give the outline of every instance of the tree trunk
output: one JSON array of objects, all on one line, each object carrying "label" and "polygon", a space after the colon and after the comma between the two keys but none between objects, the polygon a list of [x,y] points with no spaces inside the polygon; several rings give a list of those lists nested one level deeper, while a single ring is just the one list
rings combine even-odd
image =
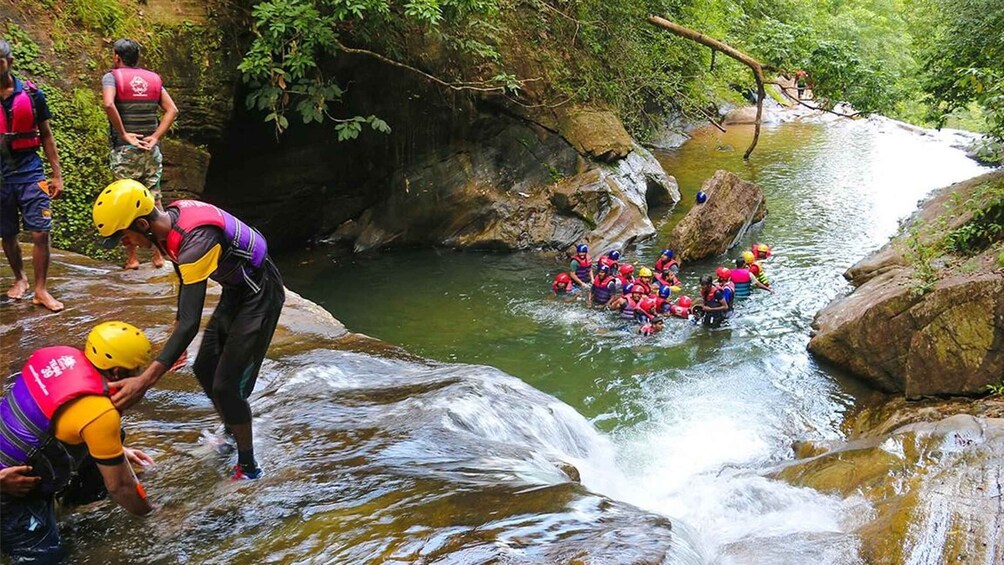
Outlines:
[{"label": "tree trunk", "polygon": [[757,110],[754,136],[751,144],[744,154],[744,160],[748,160],[757,144],[760,132],[763,102],[766,95],[764,74],[761,63],[748,55],[722,42],[691,29],[657,16],[652,15],[647,18],[649,22],[674,34],[709,47],[714,51],[720,51],[749,67],[752,71],[757,85]]}]

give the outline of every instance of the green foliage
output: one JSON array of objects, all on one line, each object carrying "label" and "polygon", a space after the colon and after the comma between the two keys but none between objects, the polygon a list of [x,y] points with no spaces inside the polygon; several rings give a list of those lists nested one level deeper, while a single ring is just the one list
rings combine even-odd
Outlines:
[{"label": "green foliage", "polygon": [[984,390],[993,396],[1004,396],[1004,381],[993,384],[989,384],[984,387]]},{"label": "green foliage", "polygon": [[[412,0],[401,2],[386,0],[265,0],[252,8],[255,38],[238,67],[250,89],[246,102],[249,107],[265,112],[265,121],[274,123],[278,133],[289,127],[287,113],[291,105],[306,123],[335,120],[339,140],[355,139],[366,123],[376,131],[389,132],[389,125],[371,115],[336,119],[331,113],[331,104],[339,102],[344,92],[334,77],[323,68],[323,63],[341,50],[341,39],[350,29],[354,35],[379,45],[389,42],[389,47],[400,47],[389,40],[401,35],[406,27],[409,32],[425,32],[439,38],[445,45],[465,50],[460,54],[491,62],[499,60],[496,47],[483,39],[491,38],[491,24],[481,18],[495,15],[498,10],[494,0]],[[500,72],[491,80],[502,89],[516,87],[513,76]]]},{"label": "green foliage", "polygon": [[964,205],[971,211],[972,217],[968,222],[948,233],[945,238],[945,247],[951,251],[963,254],[972,254],[980,252],[1004,237],[1004,183],[990,183],[977,189]]},{"label": "green foliage", "polygon": [[102,33],[106,36],[112,36],[119,32],[125,18],[125,13],[118,0],[70,0],[68,7],[71,13],[87,28]]},{"label": "green foliage", "polygon": [[985,110],[988,133],[999,140],[1004,140],[1004,4],[999,0],[915,0],[928,16],[920,22],[926,39],[921,45],[920,56],[925,69],[923,88],[936,102],[931,108],[931,117],[939,123],[944,123],[952,112],[972,102],[978,103]]},{"label": "green foliage", "polygon": [[924,243],[923,236],[916,227],[906,239],[907,251],[906,256],[914,268],[914,278],[911,285],[911,293],[915,296],[921,296],[934,290],[938,277],[938,272],[932,263],[934,259],[940,256],[942,249],[940,245],[929,245]]}]

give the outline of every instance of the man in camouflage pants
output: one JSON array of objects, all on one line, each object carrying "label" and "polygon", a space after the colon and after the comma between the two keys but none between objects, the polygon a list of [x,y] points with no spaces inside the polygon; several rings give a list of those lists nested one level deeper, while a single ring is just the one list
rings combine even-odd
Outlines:
[{"label": "man in camouflage pants", "polygon": [[[104,108],[109,119],[112,146],[109,164],[118,179],[133,179],[148,187],[153,195],[158,208],[162,208],[160,188],[162,172],[162,158],[159,142],[177,116],[178,110],[157,73],[137,67],[140,48],[136,42],[129,39],[119,39],[113,44],[114,68],[102,77],[102,92]],[[140,266],[136,253],[136,242],[123,240],[128,253],[125,269],[136,269]],[[157,247],[152,248],[152,264],[159,268],[165,263]],[[163,119],[158,121],[158,109],[164,112]],[[149,245],[148,241],[139,243]]]}]

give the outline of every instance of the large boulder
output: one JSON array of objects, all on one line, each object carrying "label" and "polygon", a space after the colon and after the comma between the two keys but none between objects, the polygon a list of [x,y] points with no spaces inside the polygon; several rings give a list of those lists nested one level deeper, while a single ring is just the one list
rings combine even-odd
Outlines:
[{"label": "large boulder", "polygon": [[874,410],[866,410],[849,423],[869,429],[861,434],[852,430],[849,441],[810,442],[796,445],[796,459],[773,476],[795,484],[838,496],[866,501],[871,508],[863,508],[851,527],[861,541],[860,556],[865,563],[884,564],[907,563],[961,563],[985,565],[1004,563],[1004,508],[1001,504],[1004,453],[1004,405],[999,403],[917,404],[895,400]]},{"label": "large boulder", "polygon": [[908,397],[985,394],[987,385],[998,384],[1004,379],[1004,277],[994,266],[995,254],[993,246],[980,255],[957,257],[947,254],[941,257],[925,259],[924,273],[919,272],[915,249],[941,250],[944,235],[972,221],[973,210],[958,204],[969,201],[974,193],[989,183],[1004,182],[1004,173],[996,172],[948,187],[934,194],[904,226],[904,233],[848,270],[845,276],[857,287],[850,295],[838,297],[817,314],[808,350],[822,359],[848,370],[881,391],[904,394]]},{"label": "large boulder", "polygon": [[753,183],[745,181],[730,171],[718,170],[713,177],[705,182],[702,189],[709,197],[704,204],[694,206],[672,231],[669,244],[682,260],[695,260],[723,253],[736,244],[753,224],[764,219],[767,213],[766,199],[760,187]]},{"label": "large boulder", "polygon": [[916,293],[912,267],[894,267],[870,279],[851,294],[834,301],[818,314],[815,321],[816,333],[809,343],[811,353],[854,373],[882,391],[905,393],[908,398],[933,395],[980,394],[987,385],[999,383],[1004,376],[1004,277],[993,274],[949,278],[939,281],[934,290],[921,297]]}]

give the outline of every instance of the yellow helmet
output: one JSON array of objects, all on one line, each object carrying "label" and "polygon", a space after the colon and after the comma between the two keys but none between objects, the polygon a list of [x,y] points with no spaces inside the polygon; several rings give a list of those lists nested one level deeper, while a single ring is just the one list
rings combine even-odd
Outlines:
[{"label": "yellow helmet", "polygon": [[115,321],[99,324],[93,328],[87,338],[85,346],[85,355],[92,364],[99,369],[106,370],[118,367],[129,369],[135,369],[147,363],[152,355],[152,347],[150,341],[141,330],[127,323]]},{"label": "yellow helmet", "polygon": [[647,267],[642,267],[639,271],[639,277],[652,277],[653,275],[651,270]]},{"label": "yellow helmet", "polygon": [[99,194],[93,207],[92,213],[94,224],[102,237],[109,237],[130,226],[134,220],[148,214],[154,209],[155,203],[153,196],[143,184],[131,179],[121,179],[110,184]]},{"label": "yellow helmet", "polygon": [[756,260],[752,251],[744,251],[742,256],[744,261],[748,264],[751,264]]}]

